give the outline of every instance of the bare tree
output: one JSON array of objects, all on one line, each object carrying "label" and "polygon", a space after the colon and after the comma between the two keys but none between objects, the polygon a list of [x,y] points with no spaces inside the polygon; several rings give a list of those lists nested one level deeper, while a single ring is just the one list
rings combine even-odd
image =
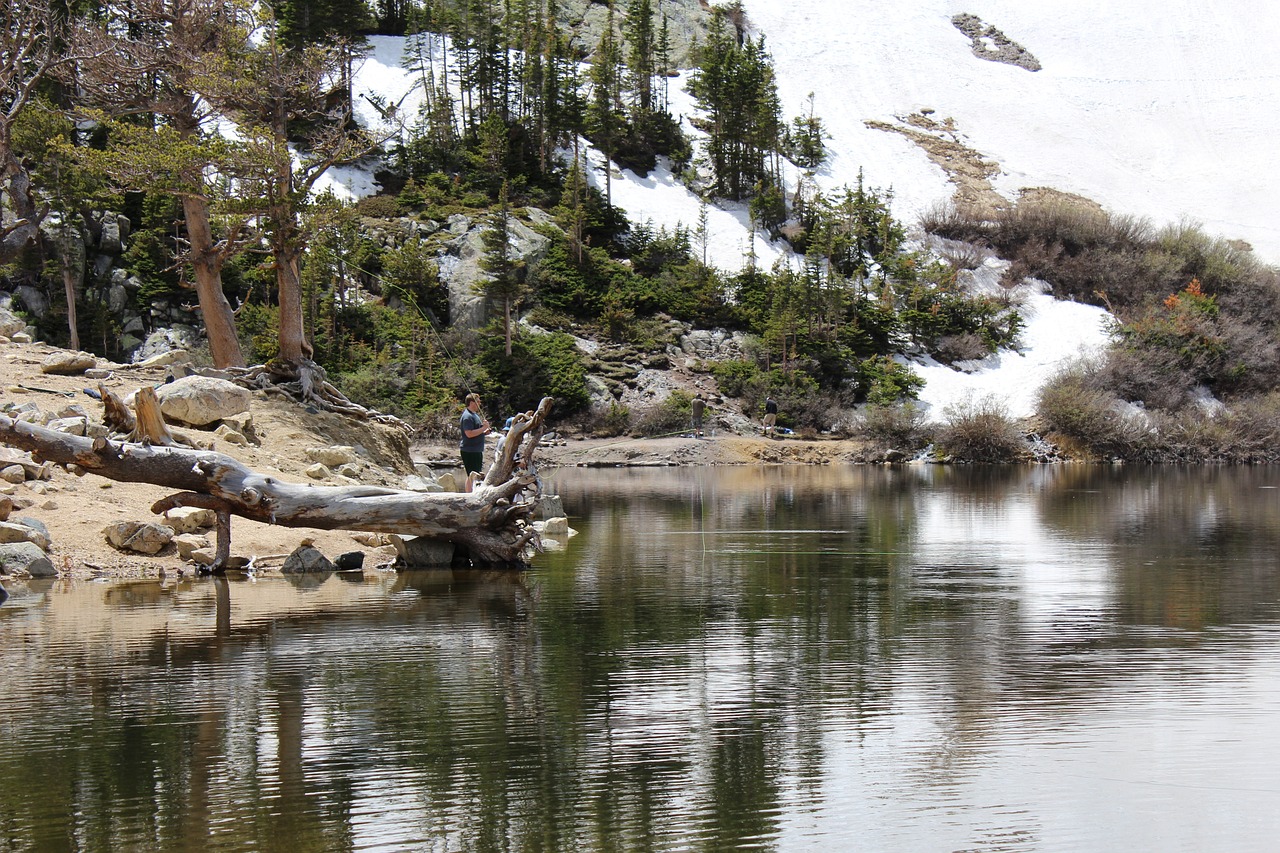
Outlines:
[{"label": "bare tree", "polygon": [[40,87],[60,68],[74,63],[77,57],[65,49],[66,20],[57,12],[61,5],[47,0],[6,0],[0,11],[0,200],[4,203],[0,210],[0,262],[8,261],[39,240],[39,226],[49,212],[49,205],[38,203],[32,184],[30,170],[13,148],[12,134],[14,125],[22,111],[31,105]]},{"label": "bare tree", "polygon": [[235,331],[234,314],[222,287],[222,269],[229,258],[242,248],[241,234],[245,216],[229,217],[220,237],[212,224],[216,211],[225,211],[227,188],[212,175],[225,151],[215,126],[218,118],[198,95],[202,87],[210,84],[209,76],[231,71],[246,42],[250,17],[248,5],[237,0],[133,0],[106,4],[101,15],[81,21],[75,36],[91,57],[75,68],[75,90],[80,103],[102,109],[108,118],[142,115],[152,118],[150,125],[124,124],[115,127],[112,150],[96,159],[113,179],[130,190],[156,189],[175,194],[182,202],[186,230],[187,254],[214,364],[218,367],[242,367],[246,364]]}]

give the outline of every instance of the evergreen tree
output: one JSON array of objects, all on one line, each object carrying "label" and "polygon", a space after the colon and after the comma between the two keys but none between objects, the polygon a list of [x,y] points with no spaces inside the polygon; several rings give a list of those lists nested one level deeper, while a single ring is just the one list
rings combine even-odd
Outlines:
[{"label": "evergreen tree", "polygon": [[499,200],[489,229],[484,232],[483,239],[486,251],[483,266],[493,279],[485,287],[487,298],[501,305],[504,342],[504,354],[509,358],[512,354],[513,325],[513,313],[524,291],[520,267],[509,256],[510,229],[511,215],[509,201],[509,184],[504,182],[500,191]]},{"label": "evergreen tree", "polygon": [[651,0],[630,0],[627,11],[625,33],[628,44],[627,62],[630,74],[630,87],[634,100],[634,110],[643,115],[654,109],[652,85],[656,66],[656,49]]},{"label": "evergreen tree", "polygon": [[610,1],[607,22],[595,52],[592,57],[590,74],[591,94],[587,109],[587,126],[589,135],[606,157],[606,204],[611,207],[611,175],[613,155],[625,129],[625,119],[621,111],[620,82],[620,52],[614,32],[613,6]]}]

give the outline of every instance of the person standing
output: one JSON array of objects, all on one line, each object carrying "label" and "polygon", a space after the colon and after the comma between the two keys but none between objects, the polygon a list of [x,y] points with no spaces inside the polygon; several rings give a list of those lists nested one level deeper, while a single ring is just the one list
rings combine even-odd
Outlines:
[{"label": "person standing", "polygon": [[482,472],[485,437],[492,430],[487,421],[480,415],[481,399],[477,393],[469,393],[465,399],[466,406],[460,417],[461,440],[460,445],[460,454],[464,470],[465,492],[472,492],[472,474]]},{"label": "person standing", "polygon": [[763,420],[763,431],[766,436],[772,435],[776,425],[778,409],[776,401],[771,396],[767,396],[765,403],[765,412]]},{"label": "person standing", "polygon": [[705,410],[706,404],[701,392],[696,394],[691,404],[692,425],[696,437],[702,437],[702,422]]}]

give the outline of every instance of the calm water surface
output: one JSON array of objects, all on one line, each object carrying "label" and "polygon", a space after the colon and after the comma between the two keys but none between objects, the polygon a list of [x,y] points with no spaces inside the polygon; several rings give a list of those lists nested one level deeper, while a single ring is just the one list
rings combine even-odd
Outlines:
[{"label": "calm water surface", "polygon": [[115,583],[11,582],[0,617],[0,850],[819,851],[1274,851],[1280,831],[1280,469],[1005,468],[750,468],[562,471],[550,477],[580,533],[525,573],[372,572],[350,576]]}]

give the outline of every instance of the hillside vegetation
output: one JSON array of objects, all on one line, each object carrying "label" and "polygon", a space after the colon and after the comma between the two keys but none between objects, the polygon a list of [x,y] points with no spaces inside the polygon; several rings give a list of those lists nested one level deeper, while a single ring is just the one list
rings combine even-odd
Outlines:
[{"label": "hillside vegetation", "polygon": [[[949,458],[991,462],[1024,455],[1026,428],[986,401],[929,424],[913,401],[921,382],[908,365],[914,356],[961,364],[1018,344],[1022,320],[1014,296],[966,291],[961,273],[990,256],[1009,260],[1008,284],[1040,278],[1060,297],[1102,303],[1117,317],[1113,350],[1095,363],[1076,365],[1044,389],[1039,426],[1088,455],[1143,459],[1268,459],[1276,372],[1276,276],[1246,250],[1186,227],[1162,231],[1085,206],[1025,202],[993,215],[943,209],[920,223],[937,240],[917,240],[890,213],[891,194],[867,181],[822,193],[811,178],[827,157],[820,115],[783,116],[766,47],[736,3],[714,9],[696,23],[706,33],[692,49],[673,36],[671,19],[652,0],[628,0],[573,14],[545,0],[247,4],[222,0],[142,0],[67,16],[36,0],[20,0],[8,37],[21,61],[9,65],[0,128],[5,226],[0,283],[10,307],[44,340],[120,360],[178,343],[216,366],[313,364],[351,399],[444,434],[466,392],[480,392],[493,421],[555,395],[563,428],[597,435],[658,434],[682,429],[696,383],[718,390],[717,406],[756,420],[770,394],[781,404],[781,425],[798,433],[853,432],[892,452],[913,453],[932,443]],[[705,223],[669,230],[633,221],[585,176],[584,142],[641,175],[663,162],[707,199],[746,202],[754,229],[791,246],[803,263],[727,273],[707,263]],[[388,122],[376,130],[355,123],[349,72],[361,52],[361,34],[403,35],[424,96],[421,113],[401,116],[395,103],[373,104]],[[329,168],[353,163],[376,170],[382,192],[352,204],[312,190]],[[687,56],[700,117],[692,139],[671,113],[667,88],[677,62]],[[679,367],[685,378],[664,386],[645,377]],[[783,164],[807,177],[788,189]]]}]

